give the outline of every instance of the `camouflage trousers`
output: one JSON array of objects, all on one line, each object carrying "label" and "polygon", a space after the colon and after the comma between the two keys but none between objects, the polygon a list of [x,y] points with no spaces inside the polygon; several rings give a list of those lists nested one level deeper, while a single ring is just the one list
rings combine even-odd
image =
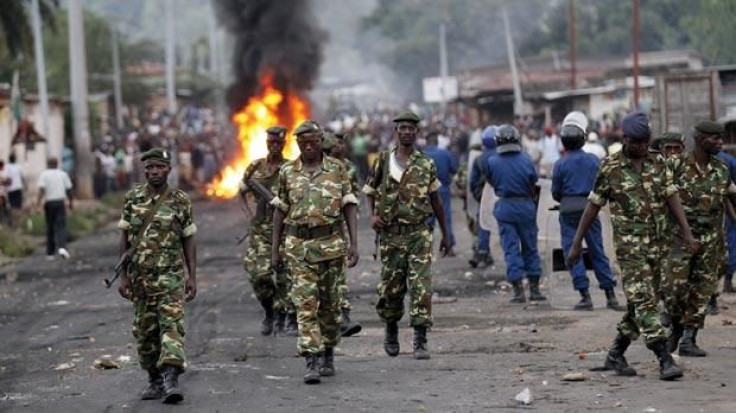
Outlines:
[{"label": "camouflage trousers", "polygon": [[702,244],[701,251],[695,256],[690,255],[685,248],[681,238],[674,238],[674,244],[663,263],[663,291],[665,307],[672,318],[680,318],[684,327],[691,329],[700,329],[704,328],[704,323],[710,298],[717,292],[717,285],[720,277],[725,274],[726,266],[726,251],[722,237],[713,237],[709,239],[698,237]]},{"label": "camouflage trousers", "polygon": [[409,314],[411,326],[432,326],[431,310],[432,288],[431,261],[432,231],[428,228],[401,235],[393,235],[382,233],[380,239],[381,272],[380,281],[377,287],[378,299],[376,306],[378,314],[382,321],[386,323],[399,321],[404,315],[404,298],[408,290],[410,294]]},{"label": "camouflage trousers", "polygon": [[263,304],[273,301],[273,309],[277,311],[284,311],[288,313],[294,313],[295,309],[290,296],[292,278],[288,268],[284,271],[274,275],[270,264],[272,241],[270,233],[253,231],[249,237],[249,243],[243,261],[243,265],[257,299]]},{"label": "camouflage trousers", "polygon": [[659,288],[656,275],[659,274],[661,255],[658,248],[650,246],[651,240],[631,236],[624,246],[616,245],[617,260],[622,272],[622,285],[627,301],[627,309],[617,327],[618,332],[634,341],[642,334],[647,345],[666,338],[665,332],[661,324],[658,310]]},{"label": "camouflage trousers", "polygon": [[293,278],[292,297],[297,310],[297,318],[299,333],[297,344],[300,355],[304,356],[322,354],[326,348],[334,348],[339,343],[341,322],[339,281],[345,269],[345,262],[344,257],[312,263],[305,260],[300,260],[291,255],[287,255],[288,265],[291,269]]},{"label": "camouflage trousers", "polygon": [[132,269],[131,273],[134,311],[133,326],[133,334],[136,340],[140,366],[144,369],[156,367],[160,368],[164,365],[173,365],[183,369],[186,364],[184,341],[185,332],[184,321],[184,292],[183,269],[174,267],[161,267],[145,270],[138,268]]},{"label": "camouflage trousers", "polygon": [[[347,267],[342,273],[339,282],[339,289],[341,301],[340,305],[340,309],[350,311],[351,309],[351,305],[349,299],[349,288],[347,284]],[[349,237],[347,228],[347,224],[343,224],[343,239],[347,242],[349,241]]]}]

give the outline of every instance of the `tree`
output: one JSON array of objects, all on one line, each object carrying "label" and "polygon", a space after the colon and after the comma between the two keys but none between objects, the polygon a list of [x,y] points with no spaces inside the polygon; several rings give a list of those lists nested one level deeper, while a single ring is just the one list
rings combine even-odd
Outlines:
[{"label": "tree", "polygon": [[[11,56],[16,58],[24,54],[32,55],[33,51],[32,46],[32,35],[30,17],[30,6],[31,0],[3,0],[0,10],[0,31],[2,31],[5,44]],[[46,25],[53,29],[56,28],[55,24],[54,13],[59,4],[59,0],[39,0],[39,7],[42,19]]]},{"label": "tree", "polygon": [[690,14],[683,17],[683,27],[690,37],[692,46],[701,52],[710,64],[736,64],[736,51],[730,45],[736,35],[736,28],[733,24],[733,19],[736,14],[736,2],[729,0],[701,0],[699,4],[699,12]]}]

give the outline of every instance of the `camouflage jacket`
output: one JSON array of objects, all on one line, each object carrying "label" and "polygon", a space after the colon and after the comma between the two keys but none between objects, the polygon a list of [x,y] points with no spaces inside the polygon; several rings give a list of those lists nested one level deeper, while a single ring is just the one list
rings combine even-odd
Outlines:
[{"label": "camouflage jacket", "polygon": [[353,162],[348,159],[344,159],[342,160],[346,167],[351,185],[351,192],[355,194],[355,195],[359,200],[361,190],[358,175],[357,167]]},{"label": "camouflage jacket", "polygon": [[[382,151],[374,165],[372,176],[366,183],[362,191],[367,195],[375,199],[375,213],[388,223],[415,224],[423,222],[434,213],[433,212],[428,195],[437,191],[441,185],[437,177],[437,171],[434,162],[426,155],[416,149],[410,156],[408,162],[399,182],[391,176],[389,166],[384,167],[384,162],[391,162],[391,155],[395,154],[396,148],[391,151]],[[388,173],[384,177],[384,171]]]},{"label": "camouflage jacket", "polygon": [[[727,195],[735,193],[736,189],[731,182],[728,166],[718,158],[713,155],[705,170],[701,172],[692,153],[671,158],[667,161],[671,166],[668,170],[674,183],[677,187],[685,215],[696,236],[711,232],[717,229],[721,229],[725,213],[725,203]],[[677,227],[673,216],[670,222],[670,230],[674,231]]]},{"label": "camouflage jacket", "polygon": [[272,221],[273,207],[265,203],[259,194],[251,189],[247,189],[245,183],[249,178],[259,182],[275,196],[278,192],[278,174],[280,167],[285,161],[278,165],[269,165],[266,158],[261,158],[252,162],[247,168],[240,183],[241,192],[245,187],[247,192],[253,193],[256,204],[255,216],[251,223],[252,230],[260,231],[265,234],[271,231],[273,227]]},{"label": "camouflage jacket", "polygon": [[132,258],[133,263],[145,268],[158,267],[183,267],[183,238],[192,236],[196,233],[197,228],[193,220],[191,201],[186,193],[177,189],[172,189],[167,197],[158,208],[147,228],[142,228],[148,211],[152,208],[158,197],[154,198],[147,184],[141,184],[126,193],[124,206],[118,228],[127,230],[128,241],[132,243],[139,232],[144,231],[140,237],[139,243]]},{"label": "camouflage jacket", "polygon": [[[351,192],[351,185],[346,168],[342,162],[334,158],[324,155],[321,168],[312,173],[304,169],[301,158],[285,163],[279,171],[277,196],[271,203],[285,213],[284,224],[299,227],[319,227],[343,223],[343,207],[349,204],[358,204],[355,194]],[[286,235],[285,250],[298,260],[303,259],[313,262],[336,258],[344,254],[345,248],[342,232],[338,230],[329,236],[310,240],[299,240],[292,236]]]},{"label": "camouflage jacket", "polygon": [[601,207],[610,202],[612,228],[617,249],[629,242],[657,242],[663,238],[668,214],[666,198],[677,193],[677,189],[670,180],[671,174],[666,172],[667,166],[663,158],[657,154],[649,153],[643,163],[641,174],[636,170],[630,160],[624,156],[624,151],[620,151],[604,159],[597,176],[594,187],[588,198],[590,202]]}]

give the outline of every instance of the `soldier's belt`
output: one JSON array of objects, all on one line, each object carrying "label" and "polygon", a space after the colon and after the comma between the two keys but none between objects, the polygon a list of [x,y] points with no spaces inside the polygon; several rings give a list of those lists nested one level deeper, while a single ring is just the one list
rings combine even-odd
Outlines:
[{"label": "soldier's belt", "polygon": [[287,225],[286,228],[286,234],[292,236],[305,240],[309,240],[328,236],[339,232],[342,228],[341,222],[340,222],[329,225],[314,227]]},{"label": "soldier's belt", "polygon": [[421,222],[421,223],[410,224],[406,224],[394,223],[389,224],[382,229],[382,233],[393,235],[404,235],[416,232],[417,231],[425,229],[428,229],[428,227],[425,223]]}]

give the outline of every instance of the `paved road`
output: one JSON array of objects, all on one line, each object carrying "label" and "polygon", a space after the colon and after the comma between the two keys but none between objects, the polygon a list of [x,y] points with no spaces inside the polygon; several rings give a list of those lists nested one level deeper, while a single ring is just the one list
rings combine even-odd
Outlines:
[{"label": "paved road", "polygon": [[[234,202],[198,202],[195,206],[199,227],[199,298],[189,305],[187,343],[191,366],[181,381],[187,397],[182,406],[163,408],[167,411],[265,411],[272,412],[315,411],[473,411],[520,409],[513,397],[528,387],[534,400],[526,409],[549,412],[614,410],[642,412],[651,407],[663,412],[736,411],[733,376],[736,369],[734,335],[736,312],[730,308],[710,319],[700,341],[711,355],[704,359],[683,361],[687,376],[680,382],[664,383],[657,380],[657,364],[641,342],[634,344],[628,357],[641,376],[623,379],[586,371],[601,363],[620,314],[601,308],[605,301],[601,291],[592,292],[597,311],[581,313],[568,310],[577,298],[566,273],[553,273],[543,285],[551,305],[522,307],[509,305],[507,287],[502,281],[503,265],[497,241],[493,249],[499,265],[487,271],[470,271],[467,266],[471,242],[459,212],[455,217],[459,256],[435,262],[435,326],[429,335],[432,360],[419,362],[410,357],[411,330],[402,322],[401,339],[402,355],[391,360],[382,351],[382,328],[373,309],[379,267],[372,259],[372,232],[361,226],[361,264],[350,272],[355,318],[365,326],[361,335],[343,340],[337,351],[337,375],[318,386],[303,386],[304,360],[297,357],[294,338],[261,337],[258,332],[262,315],[240,266],[240,248],[233,242],[242,232],[244,218]],[[141,402],[136,397],[145,385],[145,374],[137,368],[130,325],[132,306],[100,283],[114,262],[118,232],[112,227],[72,244],[72,260],[48,262],[40,255],[0,270],[0,411],[160,411],[163,407],[156,401]],[[105,356],[122,360],[122,369],[98,370],[92,367],[95,360]],[[586,372],[586,382],[562,382],[565,373]],[[539,223],[551,222],[549,240],[553,239],[556,218],[543,215]],[[724,298],[725,305],[734,309],[734,295]]]}]

